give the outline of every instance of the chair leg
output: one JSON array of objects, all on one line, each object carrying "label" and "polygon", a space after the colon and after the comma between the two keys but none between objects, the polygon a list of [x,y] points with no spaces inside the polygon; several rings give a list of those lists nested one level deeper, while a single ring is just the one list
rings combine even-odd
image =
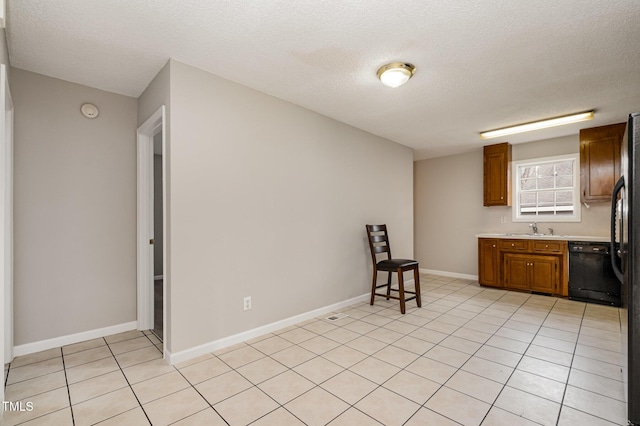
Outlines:
[{"label": "chair leg", "polygon": [[417,306],[421,308],[421,292],[420,287],[419,270],[417,266],[414,269],[414,278],[415,286],[416,298]]},{"label": "chair leg", "polygon": [[375,294],[377,282],[377,270],[378,269],[374,268],[373,275],[372,288],[371,292],[370,305],[373,305],[374,303]]},{"label": "chair leg", "polygon": [[387,289],[386,293],[387,295],[386,300],[389,300],[391,291],[392,273],[391,271],[388,271]]},{"label": "chair leg", "polygon": [[398,268],[397,273],[398,271],[398,284],[399,290],[400,306],[401,314],[405,314],[406,310],[405,302],[404,287],[403,272],[401,268]]}]

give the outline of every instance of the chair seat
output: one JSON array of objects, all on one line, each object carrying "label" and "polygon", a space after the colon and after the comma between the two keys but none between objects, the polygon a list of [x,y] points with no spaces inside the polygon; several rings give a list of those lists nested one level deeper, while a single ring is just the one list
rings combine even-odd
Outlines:
[{"label": "chair seat", "polygon": [[418,262],[414,260],[404,259],[386,259],[388,260],[383,260],[377,263],[377,269],[386,271],[390,270],[394,271],[400,268],[406,268],[418,266]]}]

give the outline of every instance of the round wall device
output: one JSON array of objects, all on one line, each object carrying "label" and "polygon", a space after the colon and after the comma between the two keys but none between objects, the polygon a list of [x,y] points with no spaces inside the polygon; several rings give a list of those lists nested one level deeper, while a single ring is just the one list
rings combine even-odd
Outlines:
[{"label": "round wall device", "polygon": [[88,103],[86,103],[81,106],[81,113],[87,118],[91,119],[95,118],[99,115],[99,111],[97,107],[95,105]]}]

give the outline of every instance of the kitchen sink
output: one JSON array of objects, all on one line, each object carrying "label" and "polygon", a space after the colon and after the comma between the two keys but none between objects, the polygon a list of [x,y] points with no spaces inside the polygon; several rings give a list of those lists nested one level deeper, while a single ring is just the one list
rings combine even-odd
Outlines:
[{"label": "kitchen sink", "polygon": [[610,241],[609,237],[599,236],[583,236],[563,234],[556,234],[552,235],[550,234],[509,232],[507,233],[487,233],[477,234],[476,237],[483,238],[513,238],[550,240],[554,240],[554,239],[571,241],[604,242],[609,243]]},{"label": "kitchen sink", "polygon": [[567,235],[546,234],[540,233],[505,233],[504,236],[512,236],[533,237],[554,238],[566,238],[569,236]]}]

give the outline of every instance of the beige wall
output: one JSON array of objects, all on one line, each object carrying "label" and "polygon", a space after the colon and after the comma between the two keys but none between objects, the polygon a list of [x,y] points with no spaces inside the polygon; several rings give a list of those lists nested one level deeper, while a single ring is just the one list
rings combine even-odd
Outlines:
[{"label": "beige wall", "polygon": [[[475,234],[486,232],[529,232],[528,223],[512,223],[511,207],[483,207],[483,169],[482,148],[472,152],[451,156],[415,162],[414,178],[415,254],[421,268],[477,276],[477,241]],[[590,208],[582,207],[582,221],[578,223],[539,223],[540,229],[545,232],[547,227],[553,227],[556,234],[609,236],[609,204],[591,204]],[[579,136],[566,137],[517,145],[513,146],[512,161],[566,154],[579,152]],[[500,220],[502,216],[507,216],[507,224],[502,224]]]},{"label": "beige wall", "polygon": [[[124,323],[136,320],[136,162],[135,138],[137,122],[137,100],[13,68],[11,86],[15,108],[15,224],[15,344],[19,345]],[[80,105],[85,102],[95,103],[101,111],[99,117],[93,120],[85,119],[80,112]]]},{"label": "beige wall", "polygon": [[[170,111],[170,61],[168,61],[149,84],[138,99],[138,108],[137,112],[138,120],[138,125],[141,125],[163,105]],[[165,123],[168,125],[171,123]]]},{"label": "beige wall", "polygon": [[0,63],[7,65],[7,74],[10,74],[11,71],[9,65],[9,59],[7,43],[6,38],[6,30],[4,29],[0,29]]},{"label": "beige wall", "polygon": [[[170,146],[171,246],[171,352],[177,352],[369,292],[370,261],[364,228],[365,223],[385,223],[389,225],[395,255],[411,257],[413,253],[413,163],[411,150],[283,101],[171,60],[171,142]],[[243,312],[244,296],[253,296],[253,310]]]}]

